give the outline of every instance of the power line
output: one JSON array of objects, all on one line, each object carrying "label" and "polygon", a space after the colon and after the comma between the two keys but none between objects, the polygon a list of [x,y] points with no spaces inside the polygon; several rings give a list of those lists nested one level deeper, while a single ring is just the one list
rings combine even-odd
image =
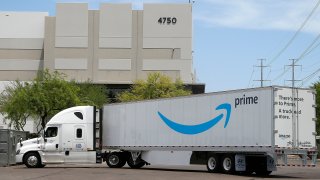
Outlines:
[{"label": "power line", "polygon": [[[302,59],[307,55],[311,53],[315,48],[316,47],[320,45],[318,43],[317,45],[313,47],[313,46],[320,38],[320,32],[317,36],[312,42],[303,52],[299,57],[299,58],[296,59],[295,62],[296,63],[300,61]],[[285,69],[287,70],[283,70],[285,71],[272,80],[273,81],[275,81],[282,77],[283,75],[287,73],[289,69]]]},{"label": "power line", "polygon": [[251,83],[252,78],[254,73],[254,67],[250,77],[248,84],[248,89]]},{"label": "power line", "polygon": [[282,53],[286,50],[297,36],[298,34],[304,27],[314,13],[320,4],[320,0],[318,0],[318,1],[310,13],[304,21],[300,26],[299,28],[291,38],[288,42],[271,60],[267,65],[269,66],[271,64],[278,58],[279,58]]},{"label": "power line", "polygon": [[310,51],[305,54],[306,55],[308,55],[320,45],[320,42],[313,47],[312,48]]},{"label": "power line", "polygon": [[310,80],[316,75],[318,75],[316,74],[320,72],[320,68],[316,70],[316,71],[302,79],[302,81],[299,87],[302,87],[304,83],[308,82]]}]

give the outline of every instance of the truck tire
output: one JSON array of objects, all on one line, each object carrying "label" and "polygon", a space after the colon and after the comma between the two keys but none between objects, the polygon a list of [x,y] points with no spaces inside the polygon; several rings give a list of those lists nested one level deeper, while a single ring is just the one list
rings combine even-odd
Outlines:
[{"label": "truck tire", "polygon": [[235,172],[235,160],[234,155],[225,155],[222,159],[221,164],[222,170],[224,173],[231,174]]},{"label": "truck tire", "polygon": [[41,160],[39,154],[35,152],[32,152],[28,153],[24,156],[23,161],[24,164],[29,168],[39,168],[44,167],[41,162]]},{"label": "truck tire", "polygon": [[220,171],[220,163],[219,159],[217,155],[210,155],[208,158],[206,166],[207,166],[207,169],[209,173],[215,173]]},{"label": "truck tire", "polygon": [[123,153],[111,153],[107,155],[106,161],[107,165],[111,168],[120,168],[124,166],[126,162],[126,161],[123,155],[121,154]]},{"label": "truck tire", "polygon": [[133,161],[132,156],[131,158],[131,154],[127,161],[127,165],[128,164],[130,168],[137,169],[141,168],[147,163],[139,157],[136,161]]}]

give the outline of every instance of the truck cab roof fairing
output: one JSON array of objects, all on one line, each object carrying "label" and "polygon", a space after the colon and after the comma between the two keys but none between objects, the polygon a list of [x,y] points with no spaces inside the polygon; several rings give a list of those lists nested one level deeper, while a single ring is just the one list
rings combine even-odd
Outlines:
[{"label": "truck cab roof fairing", "polygon": [[[47,124],[47,125],[58,124],[67,124],[71,123],[84,124],[92,122],[87,118],[84,117],[91,117],[87,115],[92,111],[92,106],[77,106],[75,107],[69,108],[62,111],[58,113],[54,116],[51,119]],[[81,120],[81,115],[79,116],[80,112],[82,114],[82,118]]]}]

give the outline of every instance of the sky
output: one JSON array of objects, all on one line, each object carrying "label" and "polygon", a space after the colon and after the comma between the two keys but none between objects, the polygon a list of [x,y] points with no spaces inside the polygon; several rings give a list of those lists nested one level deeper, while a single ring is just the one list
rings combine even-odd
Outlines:
[{"label": "sky", "polygon": [[[320,0],[197,0],[193,1],[193,64],[197,77],[197,83],[202,83],[206,84],[206,92],[223,91],[227,90],[248,88],[260,86],[260,82],[254,80],[260,80],[261,69],[258,67],[260,63],[259,59],[265,59],[264,62],[265,67],[263,72],[264,80],[270,80],[264,82],[264,86],[277,85],[281,85],[291,86],[292,75],[291,67],[286,65],[292,65],[291,59],[296,59],[296,65],[302,65],[295,68],[295,80],[304,80],[295,82],[295,87],[309,87],[313,83],[319,80],[320,72],[320,47],[318,47],[320,43]],[[143,9],[143,3],[188,3],[188,0],[89,0],[0,0],[0,11],[34,11],[49,12],[50,15],[55,15],[55,9],[56,3],[63,2],[85,2],[89,4],[89,9],[99,9],[99,4],[103,2],[116,3],[132,3],[134,9]]]}]

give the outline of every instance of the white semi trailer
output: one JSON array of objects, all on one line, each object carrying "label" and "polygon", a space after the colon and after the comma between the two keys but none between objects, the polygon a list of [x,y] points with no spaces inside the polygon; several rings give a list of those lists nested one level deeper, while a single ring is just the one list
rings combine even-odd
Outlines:
[{"label": "white semi trailer", "polygon": [[[43,137],[20,142],[17,148],[16,161],[24,164],[28,167],[43,167],[47,164],[54,163],[100,163],[104,160],[110,168],[122,168],[126,163],[133,168],[138,168],[150,164],[174,165],[205,164],[209,172],[216,172],[233,173],[237,171],[245,173],[268,174],[276,170],[276,166],[282,159],[284,165],[289,165],[288,155],[295,155],[301,158],[300,166],[314,166],[316,162],[315,103],[315,92],[310,89],[293,89],[285,87],[265,87],[203,94],[173,98],[150,100],[145,101],[105,105],[99,114],[93,106],[81,106],[69,108],[58,113],[47,123]],[[308,158],[312,162],[307,162]]]}]

